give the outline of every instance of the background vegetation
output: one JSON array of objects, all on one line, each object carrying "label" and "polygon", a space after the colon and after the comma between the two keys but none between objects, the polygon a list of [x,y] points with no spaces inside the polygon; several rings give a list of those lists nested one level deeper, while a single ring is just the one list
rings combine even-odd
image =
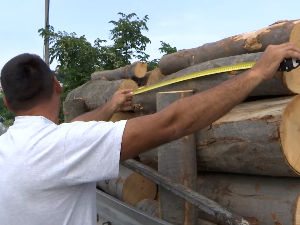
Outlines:
[{"label": "background vegetation", "polygon": [[[90,80],[90,75],[97,70],[112,70],[129,64],[137,60],[148,63],[148,71],[158,67],[159,59],[149,60],[150,56],[145,52],[147,46],[152,41],[142,33],[148,31],[147,22],[149,19],[147,15],[140,19],[135,13],[127,14],[121,13],[117,14],[121,17],[116,21],[109,21],[113,26],[109,33],[110,46],[106,43],[109,41],[98,38],[91,43],[86,39],[85,35],[79,36],[74,32],[69,33],[65,31],[60,31],[56,32],[53,26],[46,29],[43,28],[38,30],[40,36],[44,38],[48,38],[50,46],[49,50],[50,62],[51,64],[55,59],[58,63],[54,73],[63,86],[64,92],[61,97],[62,103],[70,91]],[[6,108],[3,103],[2,99],[0,99],[0,115],[5,119],[5,124],[10,125],[15,117]],[[176,47],[172,47],[167,43],[161,41],[161,47],[157,50],[161,53],[168,54],[178,51]],[[62,122],[62,113],[60,116],[60,122]],[[4,98],[1,94],[0,98]]]}]

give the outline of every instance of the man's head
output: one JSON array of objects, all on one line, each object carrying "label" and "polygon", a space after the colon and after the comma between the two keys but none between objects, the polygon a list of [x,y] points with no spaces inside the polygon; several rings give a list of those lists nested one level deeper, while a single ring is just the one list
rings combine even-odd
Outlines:
[{"label": "man's head", "polygon": [[30,110],[32,108],[43,102],[45,102],[51,99],[54,89],[53,82],[54,84],[54,76],[50,69],[47,65],[39,56],[27,53],[16,56],[6,63],[2,69],[1,74],[1,83],[5,98],[6,103],[10,110],[15,113],[22,111]]}]

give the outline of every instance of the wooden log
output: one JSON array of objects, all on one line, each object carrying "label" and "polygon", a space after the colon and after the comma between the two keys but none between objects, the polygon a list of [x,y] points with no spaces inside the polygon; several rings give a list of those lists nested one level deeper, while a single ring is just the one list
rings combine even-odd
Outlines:
[{"label": "wooden log", "polygon": [[232,110],[226,115],[212,124],[211,126],[197,133],[197,148],[198,170],[203,171],[217,171],[238,173],[268,175],[275,176],[299,176],[300,166],[297,161],[300,156],[299,148],[300,144],[298,137],[300,136],[298,125],[297,119],[300,112],[296,107],[300,107],[300,96],[295,97],[288,97],[276,99],[258,101],[245,103],[238,106]]},{"label": "wooden log", "polygon": [[[159,92],[175,91],[180,90],[193,90],[196,92],[201,92],[210,89],[235,76],[241,74],[245,70],[239,70],[226,73],[223,73],[206,76],[176,83],[162,87],[143,93],[134,96],[133,102],[134,106],[134,110],[140,114],[150,114],[156,112],[156,93]],[[298,68],[289,72],[279,72],[271,79],[263,82],[254,89],[250,96],[282,96],[300,93],[300,66]],[[167,77],[160,82],[167,81],[175,78],[205,70],[226,66],[233,65],[239,63],[257,61],[262,53],[254,53],[229,57],[210,61],[195,65],[191,67],[187,68]]]},{"label": "wooden log", "polygon": [[[192,190],[196,190],[197,185],[196,182],[197,177],[196,164],[196,142],[195,135],[191,134],[184,137],[158,147],[158,171],[174,180],[175,181],[184,185]],[[179,197],[162,187],[159,187],[159,212],[160,218],[175,225],[197,225],[197,209],[190,203]],[[193,95],[193,91],[179,91],[175,92],[165,92],[157,93],[157,110],[160,111],[179,99]]]},{"label": "wooden log", "polygon": [[123,162],[122,161],[122,165],[140,174],[153,181],[160,186],[161,186],[184,199],[197,207],[202,211],[209,216],[214,218],[218,224],[231,225],[248,225],[249,223],[242,217],[236,213],[229,210],[224,207],[192,190],[181,184],[174,181],[168,177],[134,160],[130,159]]},{"label": "wooden log", "polygon": [[145,75],[145,76],[141,78],[137,78],[133,79],[137,84],[139,87],[145,86],[146,85],[149,78],[149,76],[151,72],[152,71],[148,71]]},{"label": "wooden log", "polygon": [[[243,103],[233,109],[223,117],[216,121],[210,126],[196,133],[197,141],[197,163],[198,171],[214,171],[238,173],[266,175],[275,176],[299,176],[300,172],[300,164],[298,160],[300,157],[300,141],[299,143],[300,132],[298,129],[300,123],[299,119],[300,111],[300,95],[287,97],[270,99]],[[155,162],[156,158],[146,159],[144,155],[144,160]],[[155,157],[155,155],[148,155],[148,157]]]},{"label": "wooden log", "polygon": [[138,209],[151,215],[157,217],[159,216],[159,205],[158,201],[151,199],[143,199],[143,200],[138,203],[137,202],[136,208],[138,208]]},{"label": "wooden log", "polygon": [[159,81],[167,77],[163,75],[162,74],[159,68],[155,68],[157,69],[152,70],[147,81],[146,86],[148,86],[158,82]]},{"label": "wooden log", "polygon": [[158,64],[162,74],[167,75],[171,74],[193,65],[219,58],[249,53],[264,51],[268,45],[276,45],[291,41],[300,47],[300,19],[295,21],[282,21],[265,28],[255,31],[238,35],[220,40],[220,41],[205,44],[199,47],[181,51],[163,56]]},{"label": "wooden log", "polygon": [[[89,111],[97,108],[97,107],[101,106],[111,99],[114,93],[119,90],[126,89],[137,89],[138,87],[136,83],[133,80],[129,79],[110,81],[98,79],[90,81],[86,83],[73,90],[67,95],[66,100],[67,101],[72,99],[81,98],[85,101],[85,105],[86,107]],[[131,106],[130,108],[127,110],[131,110]]]},{"label": "wooden log", "polygon": [[155,83],[165,78],[167,76],[162,75],[159,68],[157,68],[153,70],[146,73],[146,74],[143,78],[135,79],[133,79],[137,82],[138,86],[147,86]]},{"label": "wooden log", "polygon": [[69,122],[70,122],[75,118],[87,112],[87,109],[86,109],[84,100],[80,98],[76,98],[78,99],[71,99],[63,102],[63,106],[64,122],[68,123]]},{"label": "wooden log", "polygon": [[131,79],[140,78],[144,77],[147,71],[147,63],[145,63],[137,61],[138,62],[135,62],[130,65],[113,70],[97,71],[91,74],[91,80],[98,79],[114,80],[127,79]]},{"label": "wooden log", "polygon": [[[264,176],[242,175],[222,173],[201,173],[198,177],[198,192],[201,194],[238,213],[248,220],[251,224],[256,225],[276,224],[277,225],[296,225],[300,224],[300,205],[299,201],[300,185],[300,179],[296,178],[276,178]],[[201,218],[205,218],[206,214],[200,213]]]},{"label": "wooden log", "polygon": [[154,199],[157,192],[157,188],[156,184],[152,181],[140,175],[125,167],[120,165],[118,178],[104,181],[97,182],[97,186],[105,192],[124,202],[133,206],[136,206],[137,203],[144,199]]}]

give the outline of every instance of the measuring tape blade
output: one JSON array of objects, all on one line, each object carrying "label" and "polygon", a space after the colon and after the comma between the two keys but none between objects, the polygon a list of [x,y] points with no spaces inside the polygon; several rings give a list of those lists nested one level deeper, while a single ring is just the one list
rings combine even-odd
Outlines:
[{"label": "measuring tape blade", "polygon": [[146,87],[137,90],[132,94],[136,95],[145,92],[155,89],[165,86],[183,81],[192,79],[209,75],[227,72],[237,70],[242,70],[251,68],[254,66],[255,62],[248,62],[246,63],[242,63],[234,65],[216,68],[198,72],[191,74],[179,77],[178,77],[165,81]]}]

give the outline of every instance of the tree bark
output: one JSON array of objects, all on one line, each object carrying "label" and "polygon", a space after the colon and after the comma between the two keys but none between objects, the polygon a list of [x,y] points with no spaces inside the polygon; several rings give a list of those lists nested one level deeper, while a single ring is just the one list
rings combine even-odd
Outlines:
[{"label": "tree bark", "polygon": [[[300,172],[300,164],[298,160],[300,157],[299,145],[300,147],[300,132],[298,128],[300,123],[300,96],[289,97],[270,99],[244,103],[236,107],[223,117],[215,122],[210,126],[196,133],[197,141],[197,163],[198,171],[214,171],[275,176],[299,176]],[[143,161],[150,161],[154,163],[157,159],[153,158],[146,158],[145,155]],[[156,157],[153,153],[147,157]]]},{"label": "tree bark", "polygon": [[[197,185],[196,182],[197,177],[196,164],[196,142],[195,135],[192,134],[158,147],[158,171],[171,178],[175,181],[184,185],[192,190],[196,190]],[[159,187],[159,212],[160,218],[175,225],[197,225],[197,208],[188,202],[162,187]],[[160,111],[179,99],[193,95],[193,91],[179,91],[177,92],[166,92],[157,94],[157,105],[158,111]]]},{"label": "tree bark", "polygon": [[[114,93],[119,90],[126,89],[134,89],[134,90],[138,88],[137,84],[132,80],[128,79],[111,81],[97,79],[88,82],[77,88],[73,90],[67,95],[66,100],[67,101],[72,99],[81,98],[85,101],[85,105],[86,107],[89,111],[95,109],[104,104],[111,99]],[[130,108],[127,110],[131,110],[131,106]]]},{"label": "tree bark", "polygon": [[163,56],[159,63],[159,67],[163,75],[168,75],[193,65],[219,58],[249,53],[264,51],[268,45],[276,45],[291,41],[300,47],[300,19],[295,21],[282,21],[265,28],[252,32],[246,33],[223,39],[219,41],[205,44],[199,47],[186,50],[179,51],[175,53]]},{"label": "tree bark", "polygon": [[[198,177],[198,192],[203,195],[217,202],[221,205],[241,215],[249,221],[253,225],[267,225],[265,224],[287,225],[300,224],[300,206],[299,202],[300,184],[300,179],[294,178],[276,178],[264,176],[241,175],[222,173],[201,173]],[[199,212],[199,216],[207,220],[212,218],[207,218],[205,214]]]},{"label": "tree bark", "polygon": [[[180,82],[169,85],[145,92],[134,96],[133,102],[135,111],[140,114],[150,114],[156,112],[156,93],[161,92],[184,90],[193,90],[196,92],[201,92],[207,90],[216,86],[227,80],[244,72],[246,70],[240,70],[238,71],[234,71],[206,76]],[[300,67],[289,72],[278,72],[272,79],[264,81],[254,89],[250,96],[282,96],[300,93],[300,75],[299,77]],[[161,82],[170,80],[179,77],[210,69],[226,66],[233,65],[240,63],[257,61],[262,53],[251,53],[253,54],[248,54],[218,59],[198,64],[180,71],[161,80]]]},{"label": "tree bark", "polygon": [[125,167],[120,165],[119,177],[117,179],[113,179],[104,181],[97,182],[97,186],[110,195],[111,195],[124,202],[134,206],[139,202],[144,199],[154,199],[157,192],[157,188],[156,184],[152,181],[130,170]]},{"label": "tree bark", "polygon": [[63,106],[64,122],[68,123],[69,122],[70,122],[75,118],[83,114],[87,111],[86,109],[84,100],[80,98],[76,98],[78,99],[71,99],[64,102],[63,101]]},{"label": "tree bark", "polygon": [[91,80],[98,79],[114,80],[127,79],[133,79],[140,78],[144,77],[147,71],[147,63],[140,62],[138,61],[139,62],[134,62],[133,64],[113,70],[97,71],[91,74]]}]

